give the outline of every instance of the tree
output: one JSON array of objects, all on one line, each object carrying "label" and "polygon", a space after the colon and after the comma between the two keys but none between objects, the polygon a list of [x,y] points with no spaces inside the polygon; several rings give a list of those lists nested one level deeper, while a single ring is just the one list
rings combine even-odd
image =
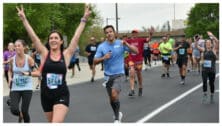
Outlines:
[{"label": "tree", "polygon": [[[43,4],[38,3],[38,4],[35,3],[23,4],[25,10],[26,16],[36,33],[40,38],[42,42],[46,42],[47,37],[51,30],[58,30],[66,36],[69,43],[73,35],[75,31],[75,30],[79,24],[80,20],[83,15],[84,11],[84,4],[82,3],[68,3],[70,4],[64,3],[49,4],[45,3]],[[16,6],[17,4],[8,4],[8,3],[3,5],[3,28],[4,34],[3,32],[4,40],[4,46],[6,46],[8,42],[13,41],[14,41],[19,38],[24,39],[30,46],[31,42],[22,24],[17,15]],[[99,20],[94,10],[95,6],[92,6],[92,13],[89,20],[88,19],[87,24],[85,30],[86,31],[93,23],[97,22],[99,22],[95,20]],[[83,33],[82,37],[85,34]]]},{"label": "tree", "polygon": [[185,30],[186,36],[188,37],[192,37],[196,34],[200,34],[204,36],[205,37],[207,37],[206,31],[211,31],[215,36],[219,37],[219,4],[217,3],[200,3],[198,4],[197,4],[193,7],[188,15],[188,22],[187,27]]}]

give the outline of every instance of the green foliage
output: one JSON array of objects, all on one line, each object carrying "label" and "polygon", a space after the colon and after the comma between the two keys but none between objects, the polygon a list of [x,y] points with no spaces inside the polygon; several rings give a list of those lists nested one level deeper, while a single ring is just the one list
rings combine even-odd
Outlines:
[{"label": "green foliage", "polygon": [[[39,36],[42,41],[42,42],[46,42],[48,34],[49,34],[51,30],[56,30],[60,31],[63,35],[67,36],[68,40],[67,38],[68,43],[69,43],[74,34],[75,30],[79,24],[80,20],[84,13],[84,3],[50,3],[51,4],[45,3],[23,3],[24,9],[26,16],[37,35]],[[30,46],[31,42],[24,27],[17,14],[16,6],[21,6],[18,4],[4,3],[3,6],[3,28],[4,34],[3,32],[4,40],[4,46],[6,46],[8,42],[13,41],[14,41],[19,38],[24,39]],[[95,25],[99,25],[101,24],[96,24],[94,23],[99,23],[99,19],[96,12],[94,11],[95,7],[92,6],[92,13],[89,20],[88,21],[84,32],[82,36],[85,36],[85,31],[87,31],[92,24]],[[81,38],[80,41],[82,40]]]},{"label": "green foliage", "polygon": [[219,4],[217,3],[198,3],[200,4],[196,4],[195,7],[193,7],[188,15],[189,16],[188,21],[188,26],[185,30],[186,36],[188,37],[192,37],[196,34],[201,34],[205,37],[208,37],[206,33],[206,31],[210,31],[216,36],[219,38]]}]

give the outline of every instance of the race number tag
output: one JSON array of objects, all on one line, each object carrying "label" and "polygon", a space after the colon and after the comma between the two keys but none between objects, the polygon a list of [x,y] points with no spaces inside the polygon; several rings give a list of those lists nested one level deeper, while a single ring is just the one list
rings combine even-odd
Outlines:
[{"label": "race number tag", "polygon": [[167,56],[163,56],[163,57],[164,60],[168,60],[170,58]]},{"label": "race number tag", "polygon": [[62,85],[62,78],[63,78],[62,74],[58,74],[48,73],[47,76],[47,85],[49,89],[54,89],[58,88],[58,85]]},{"label": "race number tag", "polygon": [[179,53],[180,55],[184,55],[185,53],[185,49],[183,48],[184,49],[179,49]]},{"label": "race number tag", "polygon": [[211,68],[212,67],[212,63],[211,60],[204,60],[203,66],[206,68]]},{"label": "race number tag", "polygon": [[14,75],[14,80],[13,81],[16,85],[18,87],[25,87],[25,86],[28,82],[28,77],[26,76],[18,75]]}]

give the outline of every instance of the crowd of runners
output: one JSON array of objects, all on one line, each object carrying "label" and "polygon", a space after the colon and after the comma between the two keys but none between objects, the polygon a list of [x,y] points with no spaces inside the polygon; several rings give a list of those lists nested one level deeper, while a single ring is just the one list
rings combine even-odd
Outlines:
[{"label": "crowd of runners", "polygon": [[[205,31],[209,37],[205,39],[200,35],[196,34],[193,38],[185,38],[185,36],[175,39],[168,34],[163,35],[160,40],[152,40],[152,36],[155,31],[153,27],[149,28],[148,31],[147,38],[141,38],[137,29],[132,30],[131,36],[120,36],[121,39],[117,38],[115,30],[112,25],[107,25],[104,29],[105,38],[96,38],[93,36],[89,39],[90,43],[86,46],[84,51],[88,59],[89,68],[92,72],[92,76],[89,79],[91,83],[96,83],[94,79],[96,73],[95,68],[101,62],[101,68],[104,72],[104,76],[105,82],[102,84],[106,87],[111,106],[114,114],[114,122],[117,123],[121,122],[123,114],[120,110],[120,104],[119,95],[122,88],[122,84],[126,81],[130,83],[128,97],[135,97],[136,94],[135,83],[138,83],[138,97],[142,97],[144,92],[143,88],[142,67],[145,62],[145,71],[148,71],[148,67],[152,67],[151,62],[155,65],[158,60],[162,60],[162,71],[160,74],[160,78],[170,78],[170,66],[177,64],[179,69],[178,73],[180,74],[181,81],[177,83],[183,85],[187,84],[185,80],[187,72],[195,72],[198,74],[202,75],[203,85],[203,103],[207,102],[208,93],[207,92],[207,82],[209,78],[210,94],[210,103],[214,103],[214,84],[216,72],[216,60],[218,59],[219,45],[219,40],[209,31]],[[8,49],[4,53],[4,74],[10,89],[10,98],[7,102],[10,108],[12,114],[18,116],[18,122],[31,122],[29,114],[29,107],[32,97],[33,84],[32,77],[38,77],[38,84],[36,88],[40,87],[41,93],[41,104],[47,118],[48,122],[63,122],[67,113],[69,110],[70,96],[68,87],[66,83],[66,74],[68,69],[72,70],[72,77],[75,76],[75,65],[77,66],[79,71],[81,71],[79,59],[80,50],[78,46],[78,42],[81,34],[84,29],[87,20],[91,13],[88,6],[85,7],[85,11],[83,16],[80,20],[80,23],[73,36],[69,45],[66,49],[63,49],[63,36],[57,31],[53,31],[49,34],[47,44],[44,45],[34,31],[28,21],[24,12],[24,7],[17,7],[18,15],[22,22],[32,41],[32,52],[29,56],[26,49],[26,44],[24,40],[19,39],[14,42],[8,42]],[[20,101],[22,102],[20,110]]]}]

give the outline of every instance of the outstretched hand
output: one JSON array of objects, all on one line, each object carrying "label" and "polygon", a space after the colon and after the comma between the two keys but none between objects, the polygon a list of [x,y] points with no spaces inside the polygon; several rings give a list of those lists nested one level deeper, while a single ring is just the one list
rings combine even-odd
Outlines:
[{"label": "outstretched hand", "polygon": [[151,34],[152,35],[155,31],[154,27],[152,26],[149,28],[148,29],[149,34]]},{"label": "outstretched hand", "polygon": [[83,17],[87,19],[89,18],[87,17],[89,17],[91,13],[90,9],[90,5],[89,4],[85,4],[85,8],[84,15]]},{"label": "outstretched hand", "polygon": [[23,4],[22,6],[21,4],[20,9],[17,5],[16,8],[18,12],[18,15],[21,20],[24,20],[26,17],[24,11]]}]

